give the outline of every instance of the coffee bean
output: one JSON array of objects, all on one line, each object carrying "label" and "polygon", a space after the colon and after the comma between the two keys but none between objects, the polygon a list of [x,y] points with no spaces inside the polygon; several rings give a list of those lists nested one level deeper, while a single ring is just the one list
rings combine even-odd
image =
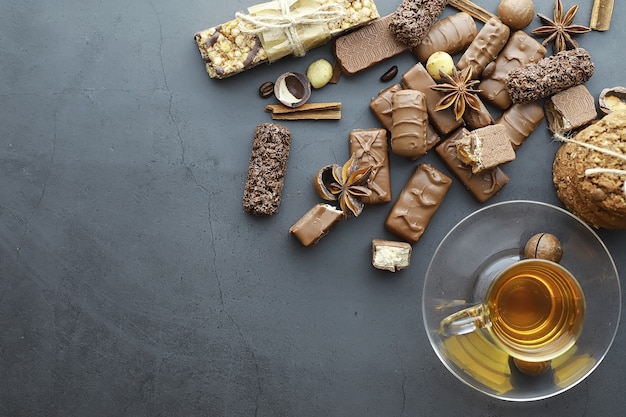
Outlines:
[{"label": "coffee bean", "polygon": [[394,65],[385,72],[380,78],[381,82],[386,82],[390,81],[397,75],[398,71],[398,66]]},{"label": "coffee bean", "polygon": [[260,86],[258,92],[261,98],[268,98],[274,94],[274,83],[270,81],[267,81]]}]

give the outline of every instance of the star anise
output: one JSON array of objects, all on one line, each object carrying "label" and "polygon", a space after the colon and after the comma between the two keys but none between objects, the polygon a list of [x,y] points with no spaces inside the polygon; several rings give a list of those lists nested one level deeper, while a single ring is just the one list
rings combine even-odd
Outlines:
[{"label": "star anise", "polygon": [[328,190],[334,195],[338,195],[339,204],[340,208],[343,212],[345,217],[349,217],[350,215],[359,216],[363,210],[364,204],[361,200],[361,197],[365,197],[371,195],[371,191],[367,185],[372,172],[372,166],[360,168],[355,153],[351,157],[343,166],[335,165],[332,166],[332,172],[333,180],[328,186]]},{"label": "star anise", "polygon": [[563,8],[561,0],[556,0],[554,11],[554,17],[552,20],[539,12],[537,15],[544,25],[531,31],[532,34],[546,39],[542,42],[544,46],[554,40],[553,48],[554,54],[569,49],[574,49],[578,47],[578,43],[571,37],[573,35],[586,33],[592,31],[589,27],[578,25],[573,25],[572,23],[578,10],[578,5],[573,6],[564,14]]},{"label": "star anise", "polygon": [[480,100],[475,94],[481,92],[473,87],[481,81],[472,79],[472,67],[467,67],[459,72],[454,67],[451,75],[440,72],[441,77],[444,83],[431,86],[432,90],[440,91],[446,93],[437,104],[435,110],[438,111],[446,109],[454,105],[454,114],[457,121],[462,118],[467,106],[477,111],[481,109]]}]

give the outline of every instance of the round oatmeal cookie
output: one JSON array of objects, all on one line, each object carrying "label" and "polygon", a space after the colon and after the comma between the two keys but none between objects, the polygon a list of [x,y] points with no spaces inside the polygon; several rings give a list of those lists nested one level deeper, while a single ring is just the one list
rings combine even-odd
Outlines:
[{"label": "round oatmeal cookie", "polygon": [[[553,179],[558,196],[569,210],[594,227],[612,229],[626,229],[626,195],[624,188],[626,173],[618,173],[626,169],[626,110],[609,114],[601,120],[579,132],[573,138],[561,138],[565,143],[558,149],[553,166]],[[586,170],[600,168],[611,172],[591,173]]]}]

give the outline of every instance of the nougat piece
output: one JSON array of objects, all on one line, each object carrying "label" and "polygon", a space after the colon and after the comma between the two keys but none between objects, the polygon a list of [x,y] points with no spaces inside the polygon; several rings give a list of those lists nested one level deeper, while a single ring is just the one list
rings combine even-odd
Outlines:
[{"label": "nougat piece", "polygon": [[437,153],[451,172],[455,175],[478,202],[483,203],[498,193],[501,188],[508,183],[509,178],[505,172],[499,167],[483,171],[477,174],[473,173],[471,167],[460,160],[457,153],[456,142],[466,134],[470,134],[468,130],[464,128],[460,128],[443,141],[435,148]]},{"label": "nougat piece", "polygon": [[278,210],[281,202],[284,179],[286,172],[291,140],[291,133],[287,127],[272,123],[261,123],[256,127],[249,164],[248,174],[244,189],[243,204],[244,210],[255,215],[274,215]]},{"label": "nougat piece", "polygon": [[495,61],[491,62],[482,72],[482,80],[478,87],[481,91],[480,96],[485,102],[504,110],[513,104],[506,85],[507,77],[510,71],[527,64],[536,62],[543,58],[546,53],[546,49],[543,45],[523,31],[516,31],[511,36],[507,43],[498,56]]},{"label": "nougat piece", "polygon": [[447,176],[430,164],[419,164],[403,188],[392,208],[385,222],[385,227],[392,233],[412,244],[416,243],[422,236],[434,215],[440,206],[452,183],[452,179]]},{"label": "nougat piece", "polygon": [[542,106],[536,102],[530,102],[528,103],[514,104],[501,115],[495,122],[495,124],[503,125],[506,128],[514,150],[517,150],[542,122],[545,116]]},{"label": "nougat piece", "polygon": [[460,12],[445,18],[441,19],[434,24],[425,37],[412,51],[418,60],[424,64],[433,53],[439,51],[446,52],[453,55],[462,51],[469,45],[478,33],[475,21],[470,15],[464,12]]},{"label": "nougat piece", "polygon": [[504,163],[514,160],[516,156],[509,137],[505,127],[501,125],[491,125],[486,127],[469,131],[460,139],[456,141],[457,152],[460,160],[472,167],[472,172],[476,174],[481,172],[498,166]]},{"label": "nougat piece", "polygon": [[573,130],[586,125],[593,121],[597,118],[597,112],[594,99],[588,90],[584,85],[579,85],[553,95],[545,104],[546,112],[546,117],[549,128],[552,132],[561,133]]},{"label": "nougat piece", "polygon": [[412,159],[416,159],[426,154],[427,150],[426,135],[427,135],[428,117],[425,95],[421,92],[416,90],[407,89],[396,92],[392,97],[392,118],[391,141],[392,153]]},{"label": "nougat piece", "polygon": [[472,41],[459,60],[456,67],[461,70],[467,67],[472,67],[472,77],[479,80],[483,71],[487,65],[495,60],[509,39],[510,32],[510,28],[497,18],[491,18],[485,24],[478,34]]},{"label": "nougat piece", "polygon": [[289,233],[293,235],[306,247],[312,246],[318,243],[320,239],[326,235],[332,227],[344,218],[343,212],[335,207],[328,204],[320,203],[312,208],[303,216],[289,229]]},{"label": "nougat piece", "polygon": [[409,267],[412,253],[412,247],[409,243],[382,239],[372,239],[372,264],[375,268],[392,272],[396,272]]},{"label": "nougat piece", "polygon": [[349,137],[349,143],[350,153],[355,155],[359,162],[359,167],[372,166],[369,187],[372,192],[370,196],[360,198],[362,202],[369,205],[386,203],[392,200],[391,181],[388,150],[388,138],[386,129],[372,129],[355,129],[350,132]]}]

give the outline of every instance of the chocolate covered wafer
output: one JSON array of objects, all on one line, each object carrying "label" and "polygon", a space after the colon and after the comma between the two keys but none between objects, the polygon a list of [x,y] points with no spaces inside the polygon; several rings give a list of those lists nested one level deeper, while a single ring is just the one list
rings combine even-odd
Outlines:
[{"label": "chocolate covered wafer", "polygon": [[290,149],[291,133],[285,126],[271,123],[262,123],[256,127],[249,164],[248,174],[244,189],[243,202],[244,210],[255,215],[272,215],[278,211],[281,201],[285,175],[287,167],[287,161]]},{"label": "chocolate covered wafer", "polygon": [[546,97],[584,83],[590,79],[594,71],[594,65],[588,52],[582,48],[562,51],[552,56],[544,58],[535,63],[530,63],[509,72],[506,81],[507,90],[513,103],[521,103],[533,101]]},{"label": "chocolate covered wafer", "polygon": [[486,127],[470,131],[461,138],[456,141],[457,150],[457,154],[460,160],[472,167],[472,172],[475,174],[495,167],[507,162],[514,160],[516,156],[512,146],[505,127],[501,125],[491,125]]},{"label": "chocolate covered wafer", "polygon": [[495,122],[495,124],[503,125],[506,128],[514,150],[518,149],[524,142],[541,123],[544,118],[545,114],[542,106],[535,102],[528,102],[530,103],[515,104],[505,111]]},{"label": "chocolate covered wafer", "polygon": [[397,200],[394,204],[385,222],[385,227],[391,232],[408,242],[415,243],[420,239],[443,200],[452,183],[453,180],[429,164],[419,164],[403,188]]},{"label": "chocolate covered wafer", "polygon": [[417,46],[424,38],[433,25],[438,19],[447,4],[448,0],[403,0],[396,10],[392,14],[392,19],[389,26],[391,30],[397,39],[404,44],[413,47]]},{"label": "chocolate covered wafer", "polygon": [[508,183],[509,179],[505,172],[499,167],[484,171],[478,174],[473,173],[471,167],[460,160],[457,153],[456,141],[470,132],[461,127],[435,148],[437,153],[451,172],[455,175],[478,202],[483,203],[498,193],[501,188]]},{"label": "chocolate covered wafer", "polygon": [[586,125],[593,121],[597,118],[597,112],[594,99],[588,90],[584,85],[579,85],[553,95],[546,103],[546,117],[549,128],[552,132],[561,133],[569,131]]},{"label": "chocolate covered wafer", "polygon": [[421,63],[417,63],[406,72],[402,77],[403,83],[407,88],[417,90],[423,92],[426,97],[426,102],[428,113],[429,121],[435,128],[438,132],[444,135],[451,132],[463,124],[463,119],[456,120],[452,108],[445,109],[440,111],[436,110],[437,104],[445,94],[441,92],[433,90],[430,87],[436,84],[435,80],[429,74]]},{"label": "chocolate covered wafer", "polygon": [[437,21],[431,28],[420,44],[414,47],[412,51],[419,61],[425,64],[429,57],[435,52],[442,51],[453,55],[462,51],[469,45],[478,33],[475,21],[468,13],[461,12]]},{"label": "chocolate covered wafer", "polygon": [[459,60],[457,64],[458,69],[462,70],[467,67],[472,67],[472,78],[480,79],[482,72],[488,64],[495,60],[508,41],[511,29],[497,18],[491,18],[486,23],[468,47]]},{"label": "chocolate covered wafer", "polygon": [[349,137],[349,146],[351,154],[355,154],[360,167],[372,166],[372,171],[370,177],[369,187],[372,192],[370,196],[361,197],[361,201],[365,204],[380,204],[388,202],[392,200],[390,172],[388,153],[388,146],[387,131],[384,129],[355,129],[350,132]]},{"label": "chocolate covered wafer", "polygon": [[370,24],[336,39],[334,46],[334,53],[338,64],[346,75],[352,75],[395,56],[409,49],[408,46],[398,41],[390,29],[391,16],[387,16],[373,22]]},{"label": "chocolate covered wafer", "polygon": [[402,90],[402,86],[399,84],[395,84],[380,91],[376,97],[372,98],[369,106],[372,112],[387,130],[391,131],[393,123],[392,122],[392,97],[395,92]]},{"label": "chocolate covered wafer", "polygon": [[328,231],[344,217],[343,212],[332,206],[324,203],[319,203],[312,208],[289,229],[289,233],[293,235],[306,247],[314,245],[323,237],[328,233]]},{"label": "chocolate covered wafer", "polygon": [[545,56],[546,50],[544,46],[533,38],[522,31],[516,31],[511,36],[509,40],[497,58],[484,69],[482,75],[483,80],[478,87],[482,99],[491,104],[501,109],[506,109],[511,106],[512,102],[506,87],[506,82],[508,73],[516,68],[520,67],[529,63],[537,62]]},{"label": "chocolate covered wafer", "polygon": [[426,100],[425,95],[421,92],[416,90],[406,89],[394,93],[392,97],[392,118],[391,141],[391,149],[394,154],[414,159],[421,157],[427,152],[426,135],[426,130],[428,123],[428,115],[426,107]]}]

